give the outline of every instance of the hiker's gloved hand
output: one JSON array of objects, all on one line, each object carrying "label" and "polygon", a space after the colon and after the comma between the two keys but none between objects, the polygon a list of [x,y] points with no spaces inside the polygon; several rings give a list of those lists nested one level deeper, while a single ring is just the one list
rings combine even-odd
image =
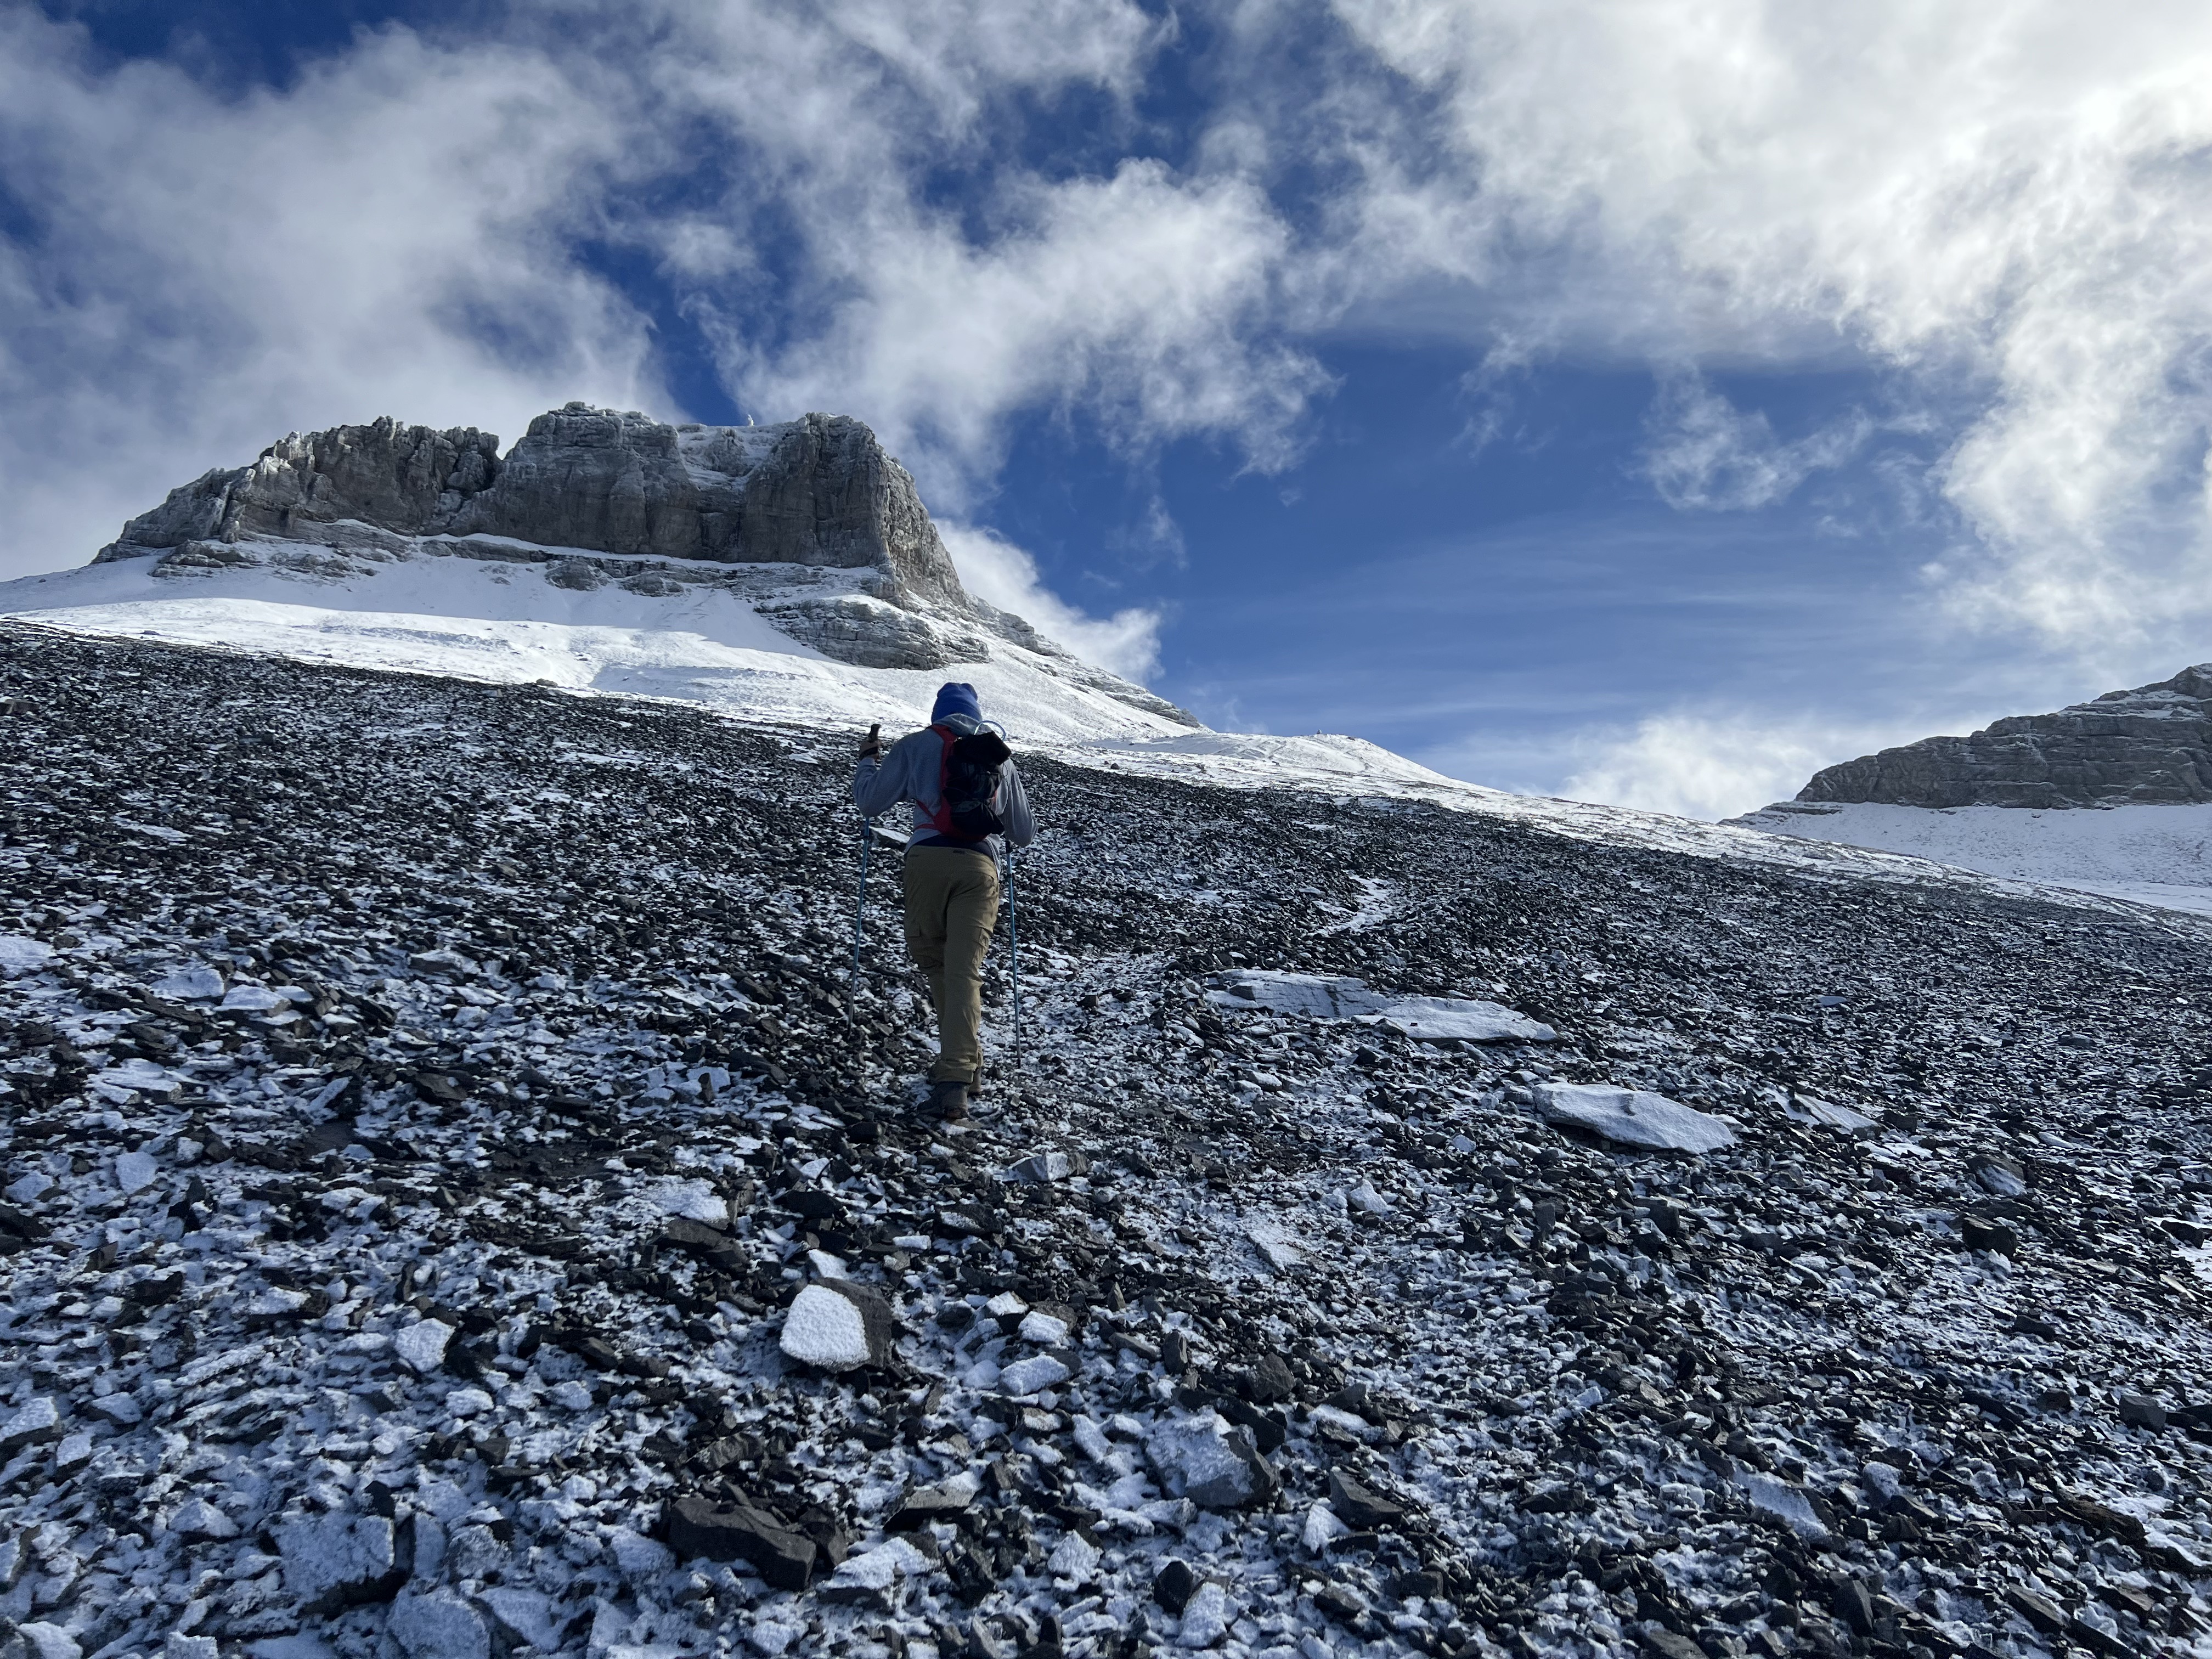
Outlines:
[{"label": "hiker's gloved hand", "polygon": [[884,751],[884,746],[881,740],[877,729],[872,728],[860,747],[857,758],[864,761],[879,757]]}]

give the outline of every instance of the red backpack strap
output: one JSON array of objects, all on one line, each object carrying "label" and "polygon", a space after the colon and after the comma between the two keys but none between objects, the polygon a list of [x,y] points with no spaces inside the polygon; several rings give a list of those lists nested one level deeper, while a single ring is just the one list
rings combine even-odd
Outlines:
[{"label": "red backpack strap", "polygon": [[948,792],[950,763],[958,734],[945,726],[933,726],[928,729],[938,733],[942,740],[939,781],[939,800],[933,812],[931,819],[932,827],[938,834],[957,839],[951,817]]}]

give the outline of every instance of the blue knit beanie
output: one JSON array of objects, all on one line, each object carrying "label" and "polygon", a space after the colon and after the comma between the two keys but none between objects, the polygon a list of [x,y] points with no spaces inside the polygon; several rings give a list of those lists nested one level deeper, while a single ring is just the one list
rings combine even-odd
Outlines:
[{"label": "blue knit beanie", "polygon": [[939,723],[951,715],[964,715],[972,720],[981,721],[979,698],[973,686],[964,683],[948,683],[942,686],[937,696],[931,714],[932,724]]}]

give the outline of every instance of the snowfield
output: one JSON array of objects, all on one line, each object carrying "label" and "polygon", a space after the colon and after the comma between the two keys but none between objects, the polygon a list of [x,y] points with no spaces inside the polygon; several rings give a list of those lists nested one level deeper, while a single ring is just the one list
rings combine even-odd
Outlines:
[{"label": "snowfield", "polygon": [[1887,850],[2013,880],[2069,888],[2150,905],[2212,915],[2212,805],[2142,805],[2064,809],[1973,806],[1934,809],[1877,803],[1833,804],[1790,801],[1729,821],[1735,825],[1813,841]]},{"label": "snowfield", "polygon": [[[1633,815],[1550,822],[1361,786],[1259,787],[1247,740],[1026,762],[1042,833],[1017,877],[1026,1025],[1017,1044],[994,945],[989,1083],[971,1128],[915,1115],[929,1035],[898,948],[896,873],[878,861],[858,981],[849,980],[859,847],[844,732],[744,723],[687,704],[0,624],[0,1653],[210,1659],[676,1659],[686,1656],[1549,1659],[2212,1654],[2212,931],[2193,917],[2033,895],[1735,830],[1680,848],[1635,841]],[[1797,864],[1712,855],[1758,842],[1801,852]]]},{"label": "snowfield", "polygon": [[[924,725],[936,690],[948,677],[970,679],[999,716],[1032,741],[1164,736],[1190,728],[1091,689],[1072,665],[994,638],[989,659],[961,663],[956,670],[871,668],[834,660],[778,629],[744,595],[723,586],[685,586],[676,593],[635,592],[615,581],[581,592],[547,580],[544,566],[459,557],[412,558],[362,566],[302,544],[293,555],[309,565],[155,574],[152,559],[123,561],[0,584],[0,613],[91,633],[230,647],[337,664],[683,700],[748,718],[860,727]],[[753,577],[771,599],[857,593],[860,573],[808,568],[702,566],[692,561],[686,575]],[[675,562],[581,552],[577,557],[652,574],[679,568]],[[256,551],[281,556],[284,544],[260,544]]]}]

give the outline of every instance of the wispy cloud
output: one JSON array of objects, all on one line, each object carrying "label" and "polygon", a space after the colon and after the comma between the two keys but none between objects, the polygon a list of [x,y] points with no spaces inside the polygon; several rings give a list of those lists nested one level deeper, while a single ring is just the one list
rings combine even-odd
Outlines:
[{"label": "wispy cloud", "polygon": [[[1333,9],[1407,90],[1340,100],[1313,118],[1359,163],[1361,182],[1337,206],[1362,232],[1342,280],[1376,319],[1410,285],[1457,284],[1456,302],[1430,294],[1418,325],[1456,314],[1474,338],[1510,337],[1524,351],[1716,365],[1879,362],[1952,398],[1955,440],[1936,481],[1972,536],[1968,553],[1941,571],[1963,614],[2069,644],[2186,611],[2204,618],[2206,497],[2201,457],[2212,406],[2212,220],[2201,209],[2212,135],[2212,17],[2179,0],[2094,12],[2057,0],[1994,8],[1896,0],[1814,9],[1704,0],[1339,0]],[[1687,507],[1761,500],[1814,458],[1692,400],[1686,444],[1663,454],[1654,480]]]},{"label": "wispy cloud", "polygon": [[966,588],[988,603],[1026,618],[1048,637],[1074,652],[1078,657],[1141,684],[1154,676],[1158,669],[1160,611],[1150,607],[1127,607],[1104,619],[1089,616],[1062,600],[1042,586],[1034,559],[1024,550],[989,529],[944,522],[938,526]]},{"label": "wispy cloud", "polygon": [[1662,499],[1677,509],[1750,510],[1784,501],[1814,473],[1839,467],[1856,456],[1875,429],[1873,420],[1858,410],[1799,440],[1779,441],[1764,413],[1741,410],[1693,372],[1676,370],[1665,375],[1648,422],[1642,469]]},{"label": "wispy cloud", "polygon": [[1796,794],[1813,773],[1843,758],[1905,738],[1900,734],[1828,723],[1770,720],[1743,713],[1714,714],[1676,712],[1645,719],[1626,732],[1586,731],[1571,742],[1579,767],[1559,790],[1566,798],[1609,803],[1700,819],[1728,817]]}]

